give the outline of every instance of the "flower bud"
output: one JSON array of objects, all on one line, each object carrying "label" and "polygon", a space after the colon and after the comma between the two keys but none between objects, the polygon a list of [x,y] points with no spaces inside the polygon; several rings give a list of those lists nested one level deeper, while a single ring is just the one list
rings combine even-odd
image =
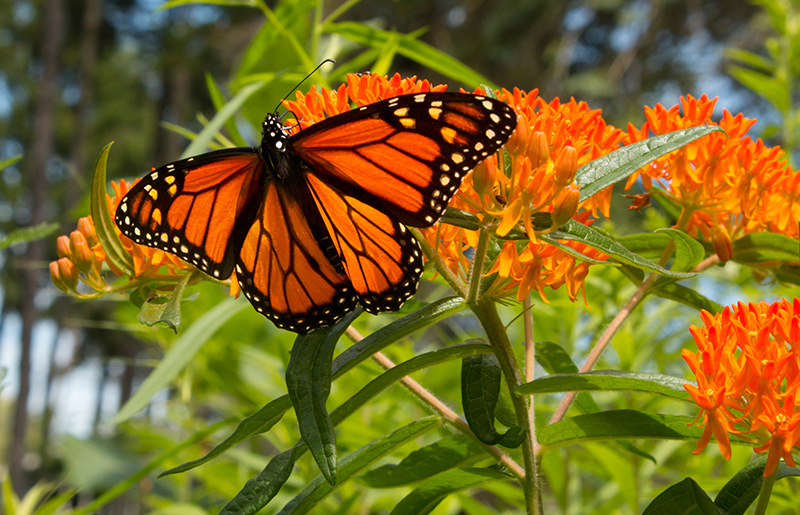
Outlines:
[{"label": "flower bud", "polygon": [[520,117],[516,129],[509,139],[504,148],[511,154],[522,154],[526,153],[528,139],[529,129],[524,119]]},{"label": "flower bud", "polygon": [[63,282],[63,283],[69,290],[73,290],[77,287],[79,276],[79,272],[72,262],[66,257],[62,257],[57,262],[59,276]]},{"label": "flower bud", "polygon": [[559,156],[555,166],[555,181],[558,186],[564,187],[570,185],[574,181],[578,167],[578,160],[577,151],[574,147],[566,146],[562,151]]},{"label": "flower bud", "polygon": [[553,227],[561,227],[574,217],[577,212],[580,201],[580,194],[578,189],[572,186],[566,186],[555,199],[553,213]]},{"label": "flower bud", "polygon": [[77,229],[83,234],[90,248],[95,246],[98,242],[94,226],[90,218],[88,217],[83,217],[78,220]]},{"label": "flower bud", "polygon": [[731,259],[733,254],[732,243],[731,238],[726,228],[719,226],[715,226],[712,231],[712,244],[715,251],[720,260],[720,262],[725,263]]},{"label": "flower bud", "polygon": [[473,172],[472,177],[473,188],[478,195],[482,196],[488,193],[493,189],[496,177],[496,173],[497,167],[495,159],[486,159],[477,166]]},{"label": "flower bud", "polygon": [[66,292],[68,291],[68,288],[62,279],[60,274],[58,261],[53,261],[49,263],[50,274],[51,280],[56,287],[60,290]]},{"label": "flower bud", "polygon": [[70,240],[69,236],[62,235],[57,238],[56,246],[58,258],[70,257],[72,253],[71,249]]},{"label": "flower bud", "polygon": [[550,145],[545,133],[540,131],[535,131],[531,137],[530,140],[527,153],[533,168],[537,168],[548,161],[550,158]]},{"label": "flower bud", "polygon": [[94,263],[94,256],[83,233],[77,230],[71,233],[70,239],[72,254],[72,259],[76,267],[83,273],[88,273]]}]

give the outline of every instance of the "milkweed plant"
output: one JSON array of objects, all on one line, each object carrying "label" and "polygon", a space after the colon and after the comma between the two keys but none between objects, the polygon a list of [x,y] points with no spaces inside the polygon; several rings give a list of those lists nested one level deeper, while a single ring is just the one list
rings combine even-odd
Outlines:
[{"label": "milkweed plant", "polygon": [[[467,514],[513,510],[513,496],[496,485],[505,484],[521,489],[525,513],[549,513],[568,502],[548,495],[559,474],[548,457],[570,448],[605,440],[616,456],[627,456],[661,465],[645,441],[696,441],[694,454],[705,453],[710,444],[729,460],[734,446],[751,447],[757,457],[719,486],[714,501],[692,477],[664,486],[645,503],[645,513],[743,513],[755,502],[755,513],[765,514],[775,480],[796,474],[794,456],[800,446],[800,298],[721,306],[699,291],[697,277],[734,261],[761,280],[800,283],[799,260],[800,177],[787,162],[784,151],[747,135],[756,120],[725,111],[717,122],[713,117],[715,98],[684,96],[676,106],[645,107],[642,126],[613,127],[583,101],[541,98],[536,90],[480,87],[470,92],[499,99],[515,109],[519,125],[506,146],[483,162],[464,180],[439,223],[424,230],[411,229],[421,244],[427,267],[422,292],[398,313],[374,318],[358,309],[336,325],[295,337],[285,372],[286,391],[249,416],[223,420],[192,435],[181,449],[200,441],[213,442],[193,459],[162,472],[161,477],[189,473],[256,436],[271,432],[287,411],[294,410],[300,440],[286,443],[284,434],[271,440],[274,449],[263,471],[239,483],[240,491],[221,509],[224,514],[253,514],[265,508],[300,514],[334,498],[338,507],[370,504],[370,491],[400,487],[402,494],[389,508],[392,514],[428,513],[446,499],[455,499]],[[90,215],[80,219],[76,231],[57,239],[58,259],[49,266],[56,287],[81,300],[128,291],[142,322],[181,328],[181,299],[194,283],[213,282],[239,296],[236,280],[216,281],[168,252],[134,244],[112,222],[113,212],[131,185],[121,179],[107,194],[105,174],[110,145],[103,150],[95,168]],[[615,335],[644,300],[655,296],[696,310],[696,324],[679,329],[688,343],[680,352],[686,367],[672,375],[625,370],[594,370]],[[550,299],[562,288],[570,302],[586,304],[587,280],[614,271],[631,283],[630,293],[590,344],[579,368],[559,343],[536,341],[537,316],[541,309],[560,310]],[[342,112],[401,94],[445,90],[415,77],[350,73],[337,88],[313,86],[283,104],[291,114],[285,123],[309,125]],[[359,436],[357,449],[341,456],[339,424],[369,408],[371,400],[399,382],[423,408],[419,416],[386,434]],[[613,186],[630,191],[628,209],[645,211],[658,205],[671,221],[651,232],[621,236],[611,233]],[[429,332],[436,327],[464,327],[464,342],[432,349],[396,364],[384,353],[389,346]],[[411,377],[412,373],[452,360],[460,360],[461,398],[458,407]],[[328,399],[333,383],[370,358],[383,370],[329,412]],[[587,392],[632,393],[656,399],[641,409],[602,410]],[[225,301],[212,310],[217,321],[197,320],[196,340],[248,306],[242,299]],[[312,456],[320,475],[299,486],[290,478],[304,454]],[[200,346],[171,347],[163,361],[185,366]],[[460,492],[477,486],[494,493],[484,505]],[[176,373],[141,387],[151,394],[175,379]],[[539,407],[535,399],[557,393],[558,407]],[[478,325],[446,323],[469,312]],[[128,418],[137,407],[125,405],[119,415]],[[210,439],[222,427],[229,431],[223,439]]]}]

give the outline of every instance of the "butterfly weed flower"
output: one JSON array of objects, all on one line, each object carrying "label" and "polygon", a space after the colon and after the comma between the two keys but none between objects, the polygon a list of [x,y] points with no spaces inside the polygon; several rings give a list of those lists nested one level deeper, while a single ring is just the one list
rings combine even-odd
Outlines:
[{"label": "butterfly weed flower", "polygon": [[797,216],[800,212],[800,180],[785,160],[785,152],[779,147],[768,147],[759,139],[754,141],[746,134],[756,121],[724,110],[719,123],[711,119],[716,101],[705,96],[699,98],[681,97],[680,104],[668,109],[659,104],[653,108],[645,107],[646,122],[640,129],[629,124],[625,144],[635,143],[651,136],[703,125],[717,125],[726,131],[711,133],[655,161],[629,177],[625,188],[629,188],[638,180],[647,191],[657,188],[683,209],[679,229],[711,242],[722,260],[729,258],[728,241],[753,232],[770,231],[798,238]]},{"label": "butterfly weed flower", "polygon": [[[575,300],[582,288],[589,265],[566,252],[540,240],[536,236],[556,229],[571,219],[589,225],[594,214],[608,215],[611,190],[600,192],[582,204],[578,203],[579,192],[573,181],[579,167],[616,149],[625,135],[622,131],[606,124],[599,110],[591,110],[586,103],[573,100],[563,103],[558,99],[547,102],[538,96],[538,90],[526,92],[516,89],[498,91],[498,98],[515,108],[519,116],[517,130],[504,148],[507,153],[507,170],[493,156],[478,165],[469,180],[465,181],[451,205],[489,221],[491,230],[499,237],[505,238],[514,230],[524,231],[528,238],[519,244],[509,240],[502,243],[502,250],[487,274],[498,273],[498,279],[483,294],[496,297],[514,296],[521,301],[534,288],[546,302],[545,287],[556,289],[565,284],[571,299]],[[423,232],[451,269],[457,273],[465,273],[469,261],[463,256],[470,253],[478,241],[478,232],[440,224]],[[604,260],[603,254],[580,243],[570,242],[566,244],[590,258]],[[534,228],[533,216],[537,213],[550,213],[554,224],[548,229]]]},{"label": "butterfly weed flower", "polygon": [[800,403],[797,397],[800,380],[800,298],[792,302],[784,299],[770,304],[764,302],[747,304],[741,303],[725,308],[716,316],[702,310],[703,327],[690,326],[690,331],[698,347],[696,354],[684,348],[682,355],[697,379],[697,386],[688,384],[684,387],[701,410],[696,421],[702,417],[703,434],[694,452],[699,454],[714,436],[722,454],[727,459],[731,457],[730,434],[739,435],[753,441],[755,453],[769,453],[764,474],[767,478],[774,472],[781,458],[790,466],[795,467],[793,452],[800,450]]}]

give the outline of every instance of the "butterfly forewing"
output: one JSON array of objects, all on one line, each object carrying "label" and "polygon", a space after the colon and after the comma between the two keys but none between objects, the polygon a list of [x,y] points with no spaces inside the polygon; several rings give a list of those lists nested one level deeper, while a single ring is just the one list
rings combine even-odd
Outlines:
[{"label": "butterfly forewing", "polygon": [[175,162],[154,170],[133,186],[119,204],[115,216],[116,222],[123,234],[139,244],[161,249],[176,255],[213,277],[220,279],[228,278],[233,270],[235,233],[239,224],[250,225],[258,207],[258,193],[262,179],[264,163],[253,149],[240,148],[223,150]]},{"label": "butterfly forewing", "polygon": [[397,97],[359,108],[317,123],[295,135],[292,140],[294,151],[309,165],[313,174],[341,191],[391,215],[404,224],[417,227],[429,227],[438,220],[466,174],[481,161],[498,150],[508,139],[516,127],[517,120],[515,111],[504,103],[482,96],[446,93],[422,93]]},{"label": "butterfly forewing", "polygon": [[419,244],[406,228],[388,215],[350,196],[340,193],[311,174],[308,179],[316,208],[320,213],[330,237],[353,287],[358,294],[360,302],[368,312],[375,314],[380,312],[398,310],[407,299],[416,292],[423,267]]},{"label": "butterfly forewing", "polygon": [[[278,326],[303,334],[317,327],[333,324],[356,306],[357,297],[347,277],[336,271],[318,244],[309,224],[309,217],[297,197],[313,202],[305,193],[298,195],[278,182],[270,181],[267,185],[259,213],[246,234],[236,257],[236,275],[242,290],[256,310],[268,317]],[[322,224],[317,215],[315,222]]]}]

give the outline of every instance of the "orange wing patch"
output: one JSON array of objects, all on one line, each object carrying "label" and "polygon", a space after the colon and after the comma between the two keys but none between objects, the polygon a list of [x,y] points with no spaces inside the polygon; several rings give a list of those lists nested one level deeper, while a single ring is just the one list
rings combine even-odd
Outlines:
[{"label": "orange wing patch", "polygon": [[323,325],[332,325],[345,314],[354,309],[357,301],[356,295],[347,277],[338,273],[320,248],[311,230],[306,214],[298,201],[280,184],[269,182],[259,213],[246,235],[242,246],[237,256],[236,275],[242,290],[256,310],[268,317],[279,327],[302,333]]},{"label": "orange wing patch", "polygon": [[308,181],[315,203],[321,214],[325,225],[350,281],[366,310],[373,314],[384,311],[396,311],[417,289],[419,279],[422,273],[422,261],[418,243],[406,228],[387,215],[352,197],[340,193],[313,175],[308,175]]}]

